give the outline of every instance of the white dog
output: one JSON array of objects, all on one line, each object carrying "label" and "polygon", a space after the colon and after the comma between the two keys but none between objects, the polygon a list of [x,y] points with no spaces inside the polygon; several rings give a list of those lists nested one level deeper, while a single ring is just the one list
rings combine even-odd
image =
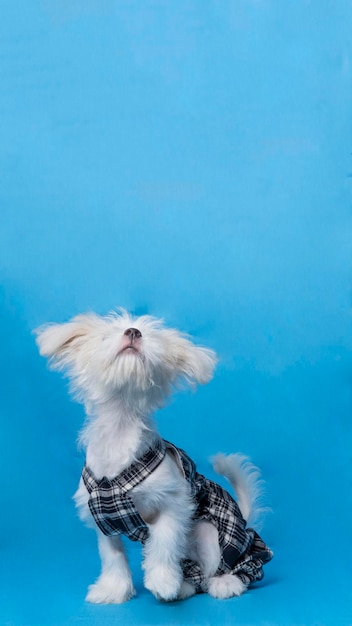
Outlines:
[{"label": "white dog", "polygon": [[262,579],[262,567],[273,555],[255,531],[246,527],[246,521],[258,512],[259,472],[245,457],[217,455],[214,464],[215,470],[227,477],[237,493],[237,503],[220,486],[197,473],[194,464],[184,452],[160,438],[153,421],[153,412],[161,407],[177,381],[181,379],[190,383],[206,383],[211,379],[216,360],[215,352],[195,345],[189,339],[175,330],[165,328],[161,321],[147,316],[133,318],[123,311],[102,318],[94,314],[79,315],[67,323],[48,325],[37,330],[37,341],[42,355],[49,357],[51,366],[69,373],[74,394],[85,406],[87,418],[79,439],[86,451],[86,462],[75,498],[81,519],[97,529],[102,568],[99,578],[89,589],[86,600],[96,603],[122,603],[134,596],[135,592],[121,537],[122,533],[143,543],[144,585],[159,599],[166,601],[189,597],[195,593],[206,592],[217,599],[241,595],[251,582]]}]

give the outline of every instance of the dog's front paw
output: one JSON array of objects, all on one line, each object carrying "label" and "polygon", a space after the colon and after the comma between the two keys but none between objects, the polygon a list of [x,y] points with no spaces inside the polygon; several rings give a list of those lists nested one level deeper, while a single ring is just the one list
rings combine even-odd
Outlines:
[{"label": "dog's front paw", "polygon": [[166,565],[160,565],[150,570],[146,570],[144,581],[145,586],[157,599],[165,601],[171,601],[177,599],[179,595],[183,578],[182,569],[176,569]]},{"label": "dog's front paw", "polygon": [[90,585],[86,598],[87,602],[101,604],[121,604],[131,599],[136,593],[131,580],[119,580],[114,577],[101,576],[94,584]]},{"label": "dog's front paw", "polygon": [[247,588],[245,584],[235,575],[229,574],[225,574],[220,576],[210,578],[208,582],[208,593],[213,597],[219,599],[227,599],[236,596],[240,596]]},{"label": "dog's front paw", "polygon": [[188,581],[184,580],[181,585],[181,587],[177,598],[178,600],[182,600],[187,599],[195,595],[196,591],[195,587],[190,583]]}]

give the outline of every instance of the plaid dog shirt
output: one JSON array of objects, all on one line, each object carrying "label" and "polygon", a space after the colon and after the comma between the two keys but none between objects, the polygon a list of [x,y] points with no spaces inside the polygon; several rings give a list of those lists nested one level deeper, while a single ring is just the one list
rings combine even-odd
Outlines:
[{"label": "plaid dog shirt", "polygon": [[[85,465],[82,472],[82,477],[89,494],[89,508],[97,525],[105,535],[116,535],[123,534],[132,540],[145,543],[149,535],[148,526],[139,514],[130,495],[131,490],[148,477],[158,467],[167,452],[171,453],[190,486],[192,496],[196,505],[194,519],[211,522],[218,530],[221,553],[221,561],[215,576],[227,573],[235,574],[247,585],[263,578],[262,566],[272,558],[272,552],[253,529],[248,529],[236,502],[226,490],[197,472],[195,464],[185,452],[165,440],[158,438],[147,452],[119,475],[110,480],[105,477],[98,481],[89,467]],[[206,581],[198,563],[184,558],[182,565],[185,580],[193,584],[198,592],[206,591]]]}]

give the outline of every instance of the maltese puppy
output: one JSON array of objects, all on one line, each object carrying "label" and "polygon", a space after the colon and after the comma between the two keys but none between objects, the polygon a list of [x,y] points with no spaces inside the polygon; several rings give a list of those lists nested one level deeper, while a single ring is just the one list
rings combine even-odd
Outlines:
[{"label": "maltese puppy", "polygon": [[220,486],[197,472],[194,463],[183,450],[161,438],[153,421],[153,412],[161,407],[178,381],[206,384],[212,377],[217,358],[213,351],[193,344],[187,337],[175,330],[163,327],[163,322],[149,316],[133,317],[123,310],[102,318],[92,313],[77,316],[67,323],[47,325],[36,330],[40,354],[49,358],[52,368],[65,371],[69,375],[73,393],[85,405],[86,421],[80,434],[80,441],[86,452],[86,460],[75,499],[82,520],[97,531],[102,573],[88,591],[87,600],[94,603],[122,603],[136,595],[121,535],[143,543],[144,584],[159,600],[168,601],[190,597],[196,593],[205,592],[216,598],[228,598],[241,595],[251,583],[263,577],[262,566],[271,559],[272,553],[255,531],[246,524],[259,512],[258,500],[260,485],[259,471],[243,456],[218,454],[213,461],[214,470],[228,479],[237,495],[237,502]]}]

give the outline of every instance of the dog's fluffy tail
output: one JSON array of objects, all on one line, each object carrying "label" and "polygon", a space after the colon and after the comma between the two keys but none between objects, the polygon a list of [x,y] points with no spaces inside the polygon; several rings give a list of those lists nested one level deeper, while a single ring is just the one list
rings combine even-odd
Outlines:
[{"label": "dog's fluffy tail", "polygon": [[243,517],[246,521],[247,525],[256,526],[260,525],[263,516],[269,509],[262,506],[263,490],[264,482],[261,478],[260,470],[255,466],[251,462],[246,456],[239,454],[226,455],[219,453],[211,459],[213,467],[215,472],[227,478],[237,495],[237,502]]}]

